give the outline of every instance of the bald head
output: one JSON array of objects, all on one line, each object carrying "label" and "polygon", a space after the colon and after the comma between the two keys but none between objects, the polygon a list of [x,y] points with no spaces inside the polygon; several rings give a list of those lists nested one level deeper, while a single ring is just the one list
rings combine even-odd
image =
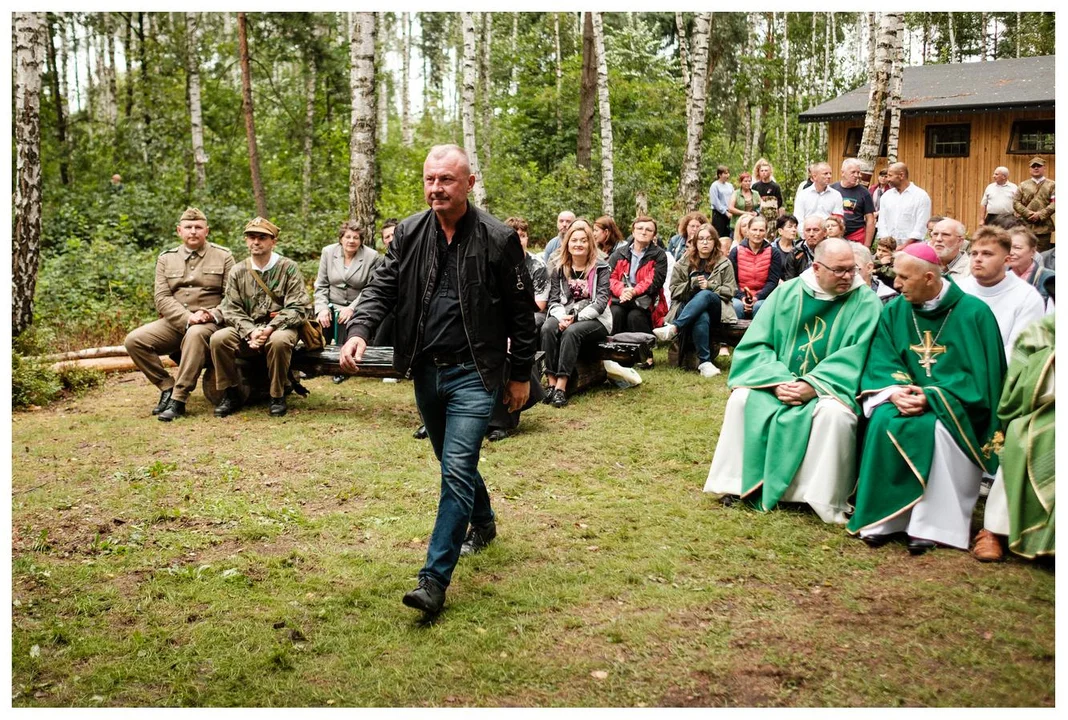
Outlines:
[{"label": "bald head", "polygon": [[830,295],[839,295],[849,290],[854,282],[856,264],[851,247],[851,243],[839,238],[828,238],[819,244],[815,250],[813,268],[816,280],[822,290]]},{"label": "bald head", "polygon": [[818,162],[812,167],[811,176],[814,184],[821,193],[830,184],[832,175],[831,166],[825,162]]},{"label": "bald head", "polygon": [[557,218],[558,234],[562,239],[569,228],[576,218],[575,213],[569,210],[564,210],[559,213]]}]

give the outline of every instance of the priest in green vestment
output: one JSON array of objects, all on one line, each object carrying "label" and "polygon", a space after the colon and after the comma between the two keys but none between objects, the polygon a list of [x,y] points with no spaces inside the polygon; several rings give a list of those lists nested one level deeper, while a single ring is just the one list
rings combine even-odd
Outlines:
[{"label": "priest in green vestment", "polygon": [[1000,332],[994,315],[982,301],[961,291],[951,280],[942,278],[938,257],[929,246],[915,242],[894,255],[895,286],[903,295],[888,303],[882,315],[861,380],[861,399],[868,421],[862,449],[854,512],[847,528],[874,546],[883,544],[892,534],[906,532],[910,553],[921,554],[939,544],[967,550],[970,536],[970,521],[984,470],[993,473],[998,461],[990,443],[998,426],[996,410],[1006,368]]},{"label": "priest in green vestment", "polygon": [[704,491],[720,496],[739,496],[763,512],[773,509],[781,501],[807,503],[825,522],[845,524],[850,508],[847,500],[855,482],[855,438],[858,407],[855,400],[859,379],[882,306],[875,293],[859,277],[850,242],[831,238],[818,244],[812,266],[798,277],[781,285],[771,294],[734,352],[728,383],[732,390]]},{"label": "priest in green vestment", "polygon": [[999,470],[986,502],[984,528],[977,536],[972,552],[977,559],[986,562],[1003,559],[1004,551],[999,536],[1007,536],[1010,550],[1024,557],[1053,556],[1055,552],[1055,317],[1047,315],[1023,329],[1016,341],[1010,359],[1008,374],[998,408],[998,415],[1005,433]]}]

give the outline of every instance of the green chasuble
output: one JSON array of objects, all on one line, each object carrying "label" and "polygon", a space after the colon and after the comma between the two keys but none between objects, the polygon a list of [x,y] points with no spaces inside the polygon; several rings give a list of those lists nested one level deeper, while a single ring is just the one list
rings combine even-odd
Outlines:
[{"label": "green chasuble", "polygon": [[1055,545],[1055,398],[1048,385],[1052,383],[1055,360],[1055,321],[1053,315],[1048,315],[1024,329],[1017,338],[1010,361],[1008,374],[998,409],[998,415],[1006,429],[1001,465],[1009,512],[1010,529],[1009,546],[1013,552],[1029,558],[1039,555],[1054,555]]},{"label": "green chasuble", "polygon": [[903,417],[892,402],[881,403],[873,412],[866,431],[859,470],[855,510],[847,528],[852,534],[911,508],[924,494],[933,455],[935,422],[940,420],[965,455],[978,467],[992,473],[997,469],[997,457],[989,445],[999,424],[995,412],[1006,369],[1001,335],[994,315],[980,299],[966,294],[951,282],[939,306],[928,312],[910,304],[903,295],[891,300],[884,309],[861,380],[861,395],[874,394],[893,386],[914,384],[923,388],[929,410],[918,416]]},{"label": "green chasuble", "polygon": [[[742,496],[764,511],[774,508],[791,483],[806,454],[815,405],[820,398],[834,398],[857,413],[855,397],[860,376],[882,306],[876,295],[858,279],[850,290],[835,298],[817,291],[805,281],[815,282],[810,272],[778,286],[767,299],[734,352],[728,382],[729,388],[751,388],[745,407]],[[816,390],[817,397],[800,406],[785,405],[773,394],[776,385],[797,380],[804,380]]]}]

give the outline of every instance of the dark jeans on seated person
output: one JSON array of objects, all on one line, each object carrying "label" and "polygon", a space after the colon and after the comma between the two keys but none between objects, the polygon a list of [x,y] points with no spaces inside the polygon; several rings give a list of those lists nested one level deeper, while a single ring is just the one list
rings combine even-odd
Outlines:
[{"label": "dark jeans on seated person", "polygon": [[711,362],[710,341],[710,329],[719,324],[722,310],[722,301],[718,294],[711,290],[705,289],[698,292],[684,305],[673,323],[680,331],[688,329],[691,334],[698,358],[700,363]]},{"label": "dark jeans on seated person", "polygon": [[582,346],[601,342],[607,338],[609,332],[599,320],[587,320],[575,321],[561,333],[558,319],[550,316],[546,318],[541,328],[541,348],[545,353],[545,365],[546,373],[555,376],[573,376],[578,357]]},{"label": "dark jeans on seated person", "polygon": [[617,299],[613,298],[610,308],[613,321],[613,333],[634,332],[652,333],[653,328],[651,311],[641,307],[633,300],[620,304]]},{"label": "dark jeans on seated person", "polygon": [[499,391],[487,391],[472,360],[456,365],[437,366],[429,357],[416,362],[412,375],[416,402],[434,451],[441,464],[441,486],[436,520],[428,546],[426,563],[419,575],[430,579],[444,588],[448,587],[469,525],[486,525],[495,518],[484,481],[478,470],[479,453]]},{"label": "dark jeans on seated person", "polygon": [[737,317],[740,319],[753,319],[765,300],[756,300],[753,306],[752,313],[748,315],[745,311],[741,300],[737,298],[733,298],[733,305],[735,309]]}]

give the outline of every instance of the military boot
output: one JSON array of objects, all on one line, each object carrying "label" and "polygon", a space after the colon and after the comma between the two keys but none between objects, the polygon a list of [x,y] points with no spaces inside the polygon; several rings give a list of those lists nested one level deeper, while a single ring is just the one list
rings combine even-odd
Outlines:
[{"label": "military boot", "polygon": [[152,411],[152,415],[157,415],[165,410],[172,396],[173,388],[169,388],[169,389],[162,391],[157,406]]},{"label": "military boot", "polygon": [[221,418],[230,415],[240,410],[243,405],[243,401],[239,390],[233,386],[225,390],[225,396],[214,409],[214,416]]},{"label": "military boot", "polygon": [[157,415],[157,420],[165,422],[169,422],[177,418],[185,415],[185,402],[175,400],[171,399],[165,409]]}]

